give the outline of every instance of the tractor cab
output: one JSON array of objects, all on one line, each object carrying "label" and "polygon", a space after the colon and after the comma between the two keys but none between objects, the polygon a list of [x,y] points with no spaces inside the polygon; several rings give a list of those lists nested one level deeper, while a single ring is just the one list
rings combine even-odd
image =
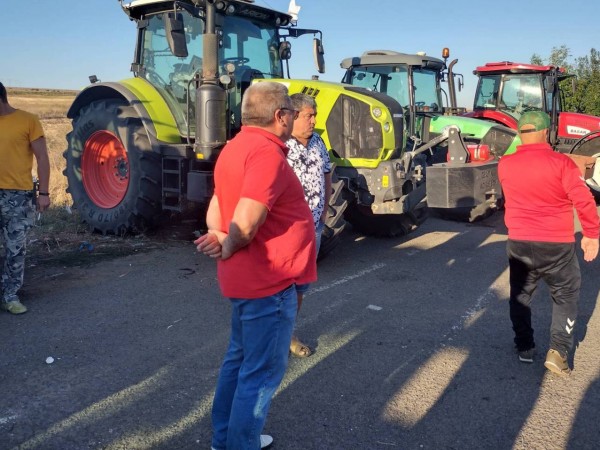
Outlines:
[{"label": "tractor cab", "polygon": [[421,54],[408,54],[384,50],[377,50],[364,52],[360,57],[345,58],[341,63],[341,67],[347,71],[341,82],[363,88],[371,91],[381,93],[393,98],[401,105],[405,118],[408,137],[413,139],[426,140],[422,132],[422,120],[424,116],[439,115],[443,114],[442,91],[440,85],[441,74],[445,67],[444,61]]},{"label": "tractor cab", "polygon": [[[579,140],[600,128],[600,118],[583,114],[564,111],[561,87],[561,82],[572,76],[559,67],[551,65],[543,66],[503,61],[505,62],[488,63],[475,69],[473,73],[479,78],[472,112],[467,113],[466,116],[487,120],[502,124],[516,130],[518,121],[523,112],[534,110],[541,110],[549,114],[552,120],[550,143],[559,151],[569,153],[583,151],[587,156],[596,155],[596,150],[582,150]],[[577,143],[577,150],[572,149]]]},{"label": "tractor cab", "polygon": [[552,116],[557,116],[562,110],[562,101],[559,88],[559,82],[568,77],[561,68],[553,66],[544,66],[507,62],[500,62],[496,63],[490,63],[475,69],[474,73],[479,78],[471,117],[493,120],[515,129],[520,116],[526,111],[541,110]]},{"label": "tractor cab", "polygon": [[[284,64],[291,56],[291,45],[288,38],[308,33],[321,35],[319,30],[301,30],[293,27],[294,16],[255,5],[250,0],[184,1],[135,0],[121,6],[131,19],[137,22],[137,44],[132,69],[134,76],[146,80],[159,92],[169,106],[182,136],[193,137],[202,132],[201,126],[197,131],[198,114],[205,108],[198,101],[212,103],[216,100],[210,95],[196,95],[196,91],[204,84],[219,88],[225,95],[226,139],[230,138],[241,128],[241,99],[244,92],[253,80],[261,78],[284,78]],[[317,47],[323,53],[320,38]]]}]

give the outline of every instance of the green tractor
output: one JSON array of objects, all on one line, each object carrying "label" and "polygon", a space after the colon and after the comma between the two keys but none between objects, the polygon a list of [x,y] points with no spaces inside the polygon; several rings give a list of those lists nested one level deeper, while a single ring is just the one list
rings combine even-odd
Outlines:
[{"label": "green tractor", "polygon": [[[318,72],[323,72],[323,49],[320,31],[296,28],[293,15],[254,5],[252,0],[134,0],[129,3],[120,2],[122,9],[137,26],[137,39],[132,66],[133,77],[117,82],[93,82],[78,95],[68,112],[74,128],[67,136],[68,148],[64,153],[69,192],[83,220],[93,229],[102,233],[118,234],[139,231],[158,223],[160,218],[193,210],[199,217],[213,193],[213,169],[220,150],[241,128],[241,97],[254,79],[281,79],[291,53],[290,39],[312,34]],[[343,214],[346,204],[341,195],[343,184],[335,180],[320,255],[324,256],[334,248],[345,225]]]},{"label": "green tractor", "polygon": [[[474,220],[485,216],[499,207],[501,191],[497,177],[497,161],[499,156],[513,149],[519,143],[515,131],[497,124],[448,114],[459,112],[454,96],[454,77],[450,70],[457,60],[447,66],[445,61],[422,54],[409,54],[379,50],[365,52],[359,57],[344,59],[340,66],[346,70],[342,83],[332,83],[316,80],[280,80],[289,86],[290,92],[302,92],[314,96],[320,108],[316,126],[329,148],[339,178],[344,181],[344,196],[348,202],[345,219],[363,233],[385,236],[392,236],[406,233],[418,226],[425,216],[425,205],[450,218]],[[448,79],[451,106],[443,107],[442,81]]]}]

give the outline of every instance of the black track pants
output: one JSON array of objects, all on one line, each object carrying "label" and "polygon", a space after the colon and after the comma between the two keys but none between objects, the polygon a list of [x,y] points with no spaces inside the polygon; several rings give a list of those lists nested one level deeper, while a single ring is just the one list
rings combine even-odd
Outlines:
[{"label": "black track pants", "polygon": [[514,340],[518,350],[525,350],[534,347],[533,329],[531,325],[531,299],[541,277],[549,287],[553,303],[550,347],[565,355],[569,353],[573,345],[574,328],[576,319],[581,280],[581,274],[574,243],[555,243],[507,240],[507,252],[509,260],[510,278],[510,316],[515,334]]}]

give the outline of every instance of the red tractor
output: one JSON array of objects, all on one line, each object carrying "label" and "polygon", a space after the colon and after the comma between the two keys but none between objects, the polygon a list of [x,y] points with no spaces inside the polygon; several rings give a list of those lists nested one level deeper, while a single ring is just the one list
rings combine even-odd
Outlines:
[{"label": "red tractor", "polygon": [[564,111],[560,81],[570,77],[562,68],[552,65],[542,66],[504,61],[486,64],[475,69],[473,73],[479,77],[473,111],[466,113],[467,116],[492,121],[516,129],[518,120],[523,112],[531,110],[541,110],[547,112],[552,120],[550,143],[557,151],[572,155],[584,173],[587,182],[597,198],[600,197],[600,164],[594,164],[600,155],[600,117]]}]

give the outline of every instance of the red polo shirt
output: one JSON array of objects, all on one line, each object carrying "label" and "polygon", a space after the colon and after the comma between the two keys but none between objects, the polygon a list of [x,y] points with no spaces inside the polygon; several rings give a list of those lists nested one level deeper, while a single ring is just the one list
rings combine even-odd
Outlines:
[{"label": "red polo shirt", "polygon": [[243,126],[240,133],[224,147],[217,161],[215,169],[215,194],[218,199],[222,221],[220,230],[228,232],[235,208],[240,198],[249,198],[264,204],[268,210],[266,220],[259,228],[250,244],[234,253],[229,259],[218,262],[218,278],[223,295],[232,298],[259,298],[275,294],[294,283],[303,284],[316,281],[316,252],[313,220],[301,184],[286,160],[287,147],[277,136],[260,128]]},{"label": "red polo shirt", "polygon": [[582,226],[583,235],[590,238],[599,238],[599,219],[594,199],[575,163],[568,156],[556,152],[547,144],[528,144],[517,147],[516,153],[504,156],[499,160],[498,175],[505,198],[505,220],[508,230],[508,237],[513,240],[568,243],[574,241],[574,228],[573,207],[575,207]]}]

